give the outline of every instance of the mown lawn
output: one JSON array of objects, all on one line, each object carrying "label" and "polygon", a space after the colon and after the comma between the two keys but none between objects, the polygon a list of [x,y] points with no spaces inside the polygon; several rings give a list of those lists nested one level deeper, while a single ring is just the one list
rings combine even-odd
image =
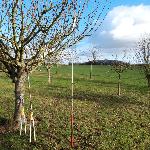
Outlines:
[{"label": "mown lawn", "polygon": [[[93,66],[93,76],[91,80],[89,78],[90,66],[75,66],[74,69],[74,113],[75,117],[74,130],[75,149],[92,150],[150,150],[150,98],[143,72],[137,69],[129,70],[122,74],[121,97],[117,96],[117,74],[108,66]],[[63,149],[70,149],[70,120],[71,98],[71,66],[62,66],[58,68],[52,68],[52,81],[51,85],[48,85],[47,73],[45,68],[41,67],[41,71],[36,70],[31,76],[31,86],[34,115],[37,121],[36,127],[37,141],[38,142],[29,144],[29,127],[27,135],[19,136],[19,131],[13,131],[4,125],[7,121],[11,127],[11,123],[14,105],[14,88],[10,80],[2,73],[0,73],[0,146],[0,150],[6,149],[19,150],[38,150],[36,149],[43,150],[54,149],[58,150]],[[25,106],[26,115],[29,115],[29,96],[27,87],[26,85]]]}]

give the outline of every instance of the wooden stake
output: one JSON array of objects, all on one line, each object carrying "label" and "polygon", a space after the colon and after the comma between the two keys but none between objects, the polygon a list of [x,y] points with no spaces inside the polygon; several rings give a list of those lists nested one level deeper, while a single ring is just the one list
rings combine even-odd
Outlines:
[{"label": "wooden stake", "polygon": [[50,68],[48,68],[48,84],[52,83],[51,82],[51,79]]}]

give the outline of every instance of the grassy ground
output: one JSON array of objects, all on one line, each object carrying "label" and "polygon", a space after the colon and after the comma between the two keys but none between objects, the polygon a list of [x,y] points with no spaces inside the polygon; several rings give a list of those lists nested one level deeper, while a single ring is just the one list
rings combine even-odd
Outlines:
[{"label": "grassy ground", "polygon": [[[147,86],[142,72],[137,69],[129,70],[122,74],[121,97],[117,96],[117,74],[108,66],[93,66],[93,77],[90,81],[89,76],[90,66],[75,66],[74,71],[75,75],[74,86],[74,116],[75,114],[74,133],[75,149],[94,150],[150,150],[150,99]],[[70,149],[70,123],[71,89],[71,66],[63,66],[58,68],[58,73],[56,74],[56,68],[52,68],[52,81],[51,85],[48,85],[47,73],[45,69],[41,67],[41,71],[36,71],[32,74],[31,79],[32,100],[33,100],[34,115],[37,121],[36,127],[37,141],[38,142],[29,144],[29,127],[28,130],[28,134],[26,135],[19,136],[19,131],[6,130],[4,126],[5,122],[9,121],[10,125],[14,106],[14,94],[13,92],[14,88],[10,80],[2,73],[0,75],[0,127],[0,150],[6,149],[19,150],[26,150],[31,149],[35,150],[62,149]],[[26,110],[26,115],[29,115],[29,98],[26,88],[25,102]]]}]

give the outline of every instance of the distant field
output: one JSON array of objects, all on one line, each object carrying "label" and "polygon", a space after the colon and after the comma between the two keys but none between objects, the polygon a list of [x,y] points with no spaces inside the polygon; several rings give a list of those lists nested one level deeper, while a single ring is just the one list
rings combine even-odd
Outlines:
[{"label": "distant field", "polygon": [[[150,150],[150,97],[148,91],[147,84],[142,71],[136,68],[128,70],[122,74],[121,93],[121,97],[117,96],[117,75],[110,66],[93,66],[93,76],[91,80],[89,78],[90,66],[74,66],[74,105],[75,115],[74,134],[76,149],[91,150]],[[42,71],[37,70],[31,74],[31,88],[33,101],[34,115],[38,121],[36,126],[37,142],[30,144],[29,142],[29,130],[27,135],[19,136],[19,132],[6,132],[0,135],[0,150],[6,149],[21,150],[36,149],[43,150],[54,149],[58,150],[62,149],[67,150],[71,149],[69,144],[70,136],[70,118],[71,96],[71,66],[60,66],[57,70],[56,66],[52,68],[52,82],[50,86],[48,83],[47,70],[43,67],[38,69]],[[9,79],[2,73],[0,73],[0,127],[3,123],[3,120],[7,119],[11,120],[14,106],[14,87]],[[28,115],[29,101],[28,90],[26,86],[25,102],[26,108],[26,112]]]}]

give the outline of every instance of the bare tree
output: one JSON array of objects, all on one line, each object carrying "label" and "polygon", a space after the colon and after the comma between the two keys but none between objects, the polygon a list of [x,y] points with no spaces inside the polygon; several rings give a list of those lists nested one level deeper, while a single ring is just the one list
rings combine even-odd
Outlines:
[{"label": "bare tree", "polygon": [[150,35],[145,35],[145,36],[142,40],[138,42],[138,48],[136,50],[136,56],[138,63],[140,63],[143,69],[145,74],[145,78],[147,79],[147,84],[149,88],[150,86]]},{"label": "bare tree", "polygon": [[[23,105],[23,101],[20,100],[24,98],[24,84],[26,80],[27,72],[29,73],[39,65],[43,60],[43,54],[45,50],[45,44],[51,51],[54,49],[53,53],[57,53],[75,44],[81,40],[86,36],[91,35],[101,24],[100,18],[102,21],[109,8],[110,1],[102,0],[104,1],[95,0],[94,2],[89,0],[57,0],[52,2],[51,0],[33,0],[29,1],[19,0],[5,0],[0,2],[0,62],[2,62],[5,67],[4,71],[13,82],[15,86],[15,104],[14,121],[17,123],[20,117],[20,109]],[[88,6],[92,3],[92,7]],[[71,36],[74,34],[76,36]]]},{"label": "bare tree", "polygon": [[[113,69],[118,75],[118,96],[120,96],[121,92],[121,76],[123,72],[129,68],[130,64],[122,61],[118,61],[117,59],[117,55],[116,58],[113,63],[112,65]],[[126,55],[125,54],[122,60],[124,59]]]},{"label": "bare tree", "polygon": [[100,56],[100,49],[98,47],[94,46],[92,46],[92,47],[89,51],[91,55],[90,56],[89,60],[90,64],[90,79],[92,79],[93,65],[94,64],[96,64],[96,60],[98,60]]},{"label": "bare tree", "polygon": [[94,64],[96,64],[96,60],[100,59],[100,48],[95,45],[92,44],[88,49],[87,48],[85,52],[85,49],[82,53],[82,55],[89,57],[88,58],[88,64],[90,64],[90,79],[92,79],[93,65]]},{"label": "bare tree", "polygon": [[62,51],[61,53],[55,53],[51,54],[53,53],[49,51],[48,52],[44,57],[44,65],[46,66],[48,73],[48,84],[52,83],[51,82],[51,70],[53,66],[53,65],[57,65],[61,60],[63,56],[63,55]]}]

